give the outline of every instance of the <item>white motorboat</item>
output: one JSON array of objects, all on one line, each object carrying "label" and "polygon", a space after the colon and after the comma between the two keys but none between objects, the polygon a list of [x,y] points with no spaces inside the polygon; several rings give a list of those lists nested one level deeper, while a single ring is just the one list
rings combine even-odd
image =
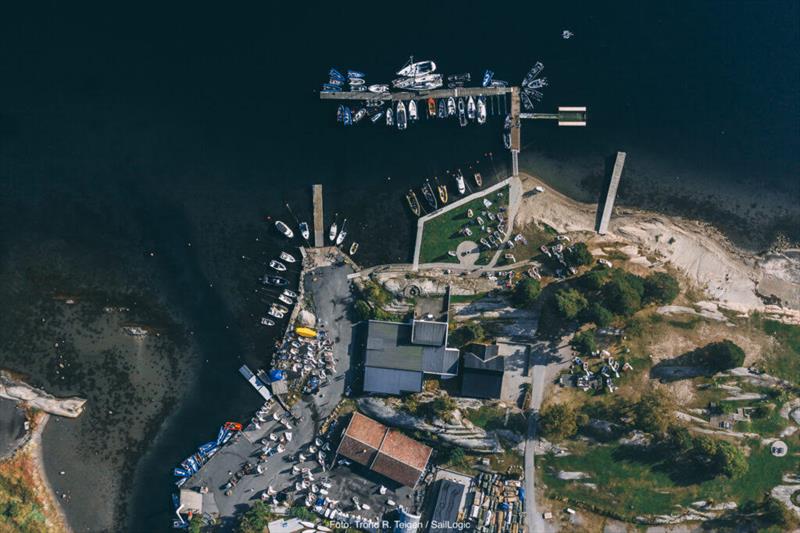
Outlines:
[{"label": "white motorboat", "polygon": [[465,194],[466,190],[465,180],[463,175],[460,169],[456,177],[457,186],[459,194]]},{"label": "white motorboat", "polygon": [[300,222],[299,224],[299,228],[303,239],[308,240],[310,237],[310,233],[309,226],[307,222]]},{"label": "white motorboat", "polygon": [[331,242],[335,242],[338,228],[336,220],[336,214],[335,216],[334,221],[330,227],[329,234],[329,239]]},{"label": "white motorboat", "polygon": [[282,294],[278,295],[278,300],[288,305],[293,305],[294,302],[288,297]]},{"label": "white motorboat", "polygon": [[396,72],[398,76],[412,77],[433,73],[437,67],[434,61],[428,60],[414,62],[413,56],[411,56],[404,66]]},{"label": "white motorboat", "polygon": [[467,101],[467,106],[466,110],[467,112],[467,116],[469,120],[474,120],[476,117],[476,104],[474,98],[470,95]]},{"label": "white motorboat", "polygon": [[279,319],[280,319],[284,318],[285,314],[277,310],[277,309],[272,308],[268,310],[268,314],[273,317]]},{"label": "white motorboat", "polygon": [[261,324],[267,326],[274,326],[275,324],[276,323],[272,320],[265,317],[262,317],[261,320]]},{"label": "white motorboat", "polygon": [[349,253],[352,257],[357,252],[359,245],[357,242],[353,242],[351,245],[349,252]]},{"label": "white motorboat", "polygon": [[397,115],[397,126],[400,131],[405,130],[407,126],[407,122],[406,109],[404,104],[401,100],[400,102],[398,102],[396,111]]},{"label": "white motorboat", "polygon": [[452,97],[448,97],[447,102],[447,115],[450,116],[454,116],[456,113],[456,103],[454,97],[450,96]]},{"label": "white motorboat", "polygon": [[346,226],[347,219],[345,218],[342,225],[341,230],[336,238],[336,242],[335,240],[337,246],[342,244],[347,235]]},{"label": "white motorboat", "polygon": [[486,105],[484,96],[479,96],[477,103],[477,122],[480,124],[485,124],[487,115],[486,110]]},{"label": "white motorboat", "polygon": [[279,312],[284,314],[288,312],[287,308],[279,304],[273,303],[272,305],[272,309],[279,311]]},{"label": "white motorboat", "polygon": [[284,289],[282,292],[282,294],[291,298],[297,299],[298,297],[297,293],[288,289]]},{"label": "white motorboat", "polygon": [[296,259],[290,254],[288,252],[282,251],[280,254],[280,259],[289,263],[295,263]]},{"label": "white motorboat", "polygon": [[414,121],[416,121],[418,117],[417,111],[417,107],[416,103],[413,99],[409,101],[408,106],[408,114],[409,120]]},{"label": "white motorboat", "polygon": [[389,86],[384,84],[373,84],[368,87],[368,91],[373,93],[380,94],[384,93],[389,92]]},{"label": "white motorboat", "polygon": [[426,74],[413,77],[398,78],[392,81],[392,85],[396,88],[401,89],[422,90],[426,90],[437,88],[442,86],[443,82],[441,74]]},{"label": "white motorboat", "polygon": [[271,260],[269,264],[270,267],[277,271],[286,271],[286,266],[282,263],[279,261],[275,260]]},{"label": "white motorboat", "polygon": [[290,239],[294,237],[293,231],[283,222],[279,220],[276,220],[275,223],[276,228],[285,236]]},{"label": "white motorboat", "polygon": [[391,105],[386,111],[386,116],[385,114],[386,121],[386,125],[389,126],[393,126],[394,122],[394,117],[392,107],[391,109]]}]

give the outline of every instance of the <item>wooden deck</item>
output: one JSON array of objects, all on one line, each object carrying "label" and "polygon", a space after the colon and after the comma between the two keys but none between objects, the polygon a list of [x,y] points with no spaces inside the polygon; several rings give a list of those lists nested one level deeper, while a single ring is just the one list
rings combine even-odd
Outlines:
[{"label": "wooden deck", "polygon": [[323,205],[322,184],[313,184],[313,201],[314,223],[314,247],[320,247],[324,246],[324,228]]}]

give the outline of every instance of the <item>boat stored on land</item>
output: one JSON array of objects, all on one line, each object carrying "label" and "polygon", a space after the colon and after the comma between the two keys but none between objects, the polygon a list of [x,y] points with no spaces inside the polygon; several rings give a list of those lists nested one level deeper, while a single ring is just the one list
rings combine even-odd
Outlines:
[{"label": "boat stored on land", "polygon": [[397,117],[397,126],[400,131],[405,130],[407,126],[407,122],[406,109],[404,104],[401,100],[400,102],[398,102],[396,111]]},{"label": "boat stored on land", "polygon": [[282,263],[276,260],[272,260],[268,263],[270,267],[277,271],[286,271],[286,266]]},{"label": "boat stored on land", "polygon": [[421,212],[420,205],[418,201],[417,197],[415,193],[412,189],[408,189],[410,190],[406,193],[406,199],[412,212],[417,216],[420,216]]},{"label": "boat stored on land", "polygon": [[283,222],[279,220],[276,220],[275,223],[276,228],[285,236],[291,240],[294,236],[293,231]]}]

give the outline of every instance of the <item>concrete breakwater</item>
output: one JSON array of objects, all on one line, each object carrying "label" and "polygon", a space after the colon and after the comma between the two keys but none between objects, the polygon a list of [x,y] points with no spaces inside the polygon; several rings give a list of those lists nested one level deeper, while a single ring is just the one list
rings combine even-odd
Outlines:
[{"label": "concrete breakwater", "polygon": [[40,410],[53,415],[71,418],[77,418],[83,411],[86,400],[78,397],[58,398],[18,380],[13,379],[7,372],[0,372],[0,397],[15,401],[25,406]]}]

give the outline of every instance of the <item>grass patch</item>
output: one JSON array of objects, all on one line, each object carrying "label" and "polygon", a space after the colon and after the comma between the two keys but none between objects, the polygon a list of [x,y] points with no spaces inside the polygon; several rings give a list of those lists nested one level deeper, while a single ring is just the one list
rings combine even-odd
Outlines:
[{"label": "grass patch", "polygon": [[800,385],[800,327],[758,317],[755,320],[760,324],[763,331],[777,341],[777,344],[764,359],[765,369],[768,373],[787,380],[796,385]]},{"label": "grass patch", "polygon": [[[638,450],[634,452],[618,444],[607,445],[575,443],[571,446],[573,455],[563,457],[545,456],[543,460],[544,468],[542,472],[549,496],[555,498],[566,498],[606,514],[630,520],[639,515],[670,514],[676,511],[676,506],[685,506],[696,500],[735,501],[740,505],[748,501],[757,501],[774,486],[780,484],[783,474],[797,469],[800,459],[792,454],[782,458],[773,457],[767,448],[752,440],[747,473],[736,479],[720,477],[699,483],[691,483],[674,475],[662,454]],[[559,480],[556,475],[559,470],[585,472],[591,477],[585,481],[596,484],[597,488],[593,489],[575,481]],[[794,439],[790,446],[797,446]]]},{"label": "grass patch", "polygon": [[488,294],[487,292],[481,292],[476,294],[468,295],[451,295],[450,302],[455,304],[462,303],[471,303],[480,300]]},{"label": "grass patch", "polygon": [[[467,217],[467,211],[471,208],[476,216],[487,210],[482,203],[485,197],[494,203],[488,210],[497,213],[500,207],[507,207],[508,201],[509,188],[505,186],[499,190],[472,200],[454,209],[437,215],[426,222],[423,227],[419,262],[424,263],[437,262],[458,263],[458,259],[447,254],[448,251],[455,251],[459,244],[464,241],[479,243],[480,237],[487,235],[479,229],[476,223]],[[496,250],[482,250],[477,264],[487,264]],[[459,230],[469,223],[473,235],[469,237],[462,235]],[[497,199],[497,192],[502,192],[504,197]],[[489,225],[497,226],[490,221],[486,220]]]},{"label": "grass patch", "polygon": [[474,425],[482,428],[488,431],[500,429],[507,429],[525,435],[527,430],[527,419],[522,413],[516,412],[509,412],[507,422],[506,418],[507,409],[497,406],[483,406],[476,410],[466,410],[464,414]]}]

